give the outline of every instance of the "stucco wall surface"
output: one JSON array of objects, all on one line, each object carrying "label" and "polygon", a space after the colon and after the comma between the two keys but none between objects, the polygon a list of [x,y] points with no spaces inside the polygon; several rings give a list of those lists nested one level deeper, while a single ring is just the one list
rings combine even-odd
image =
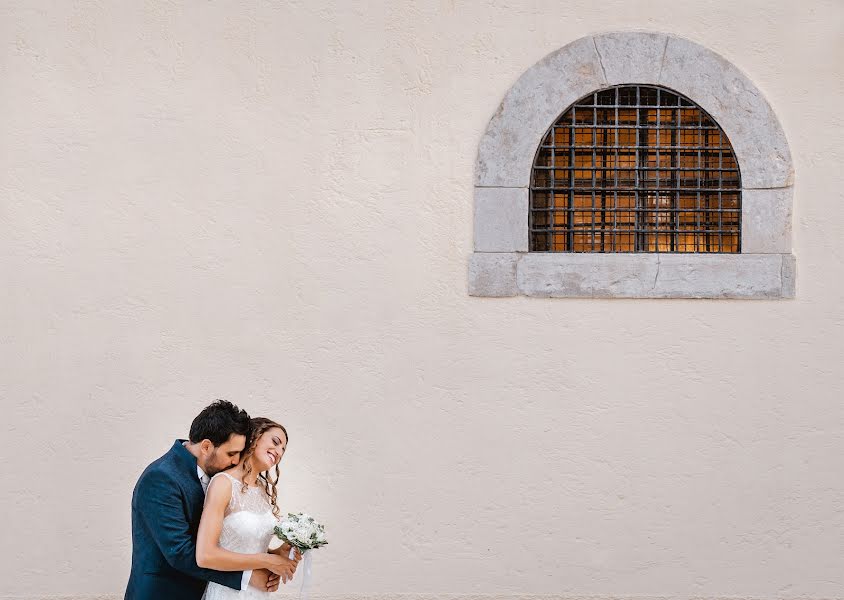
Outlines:
[{"label": "stucco wall surface", "polygon": [[[126,583],[130,555],[129,498],[139,471],[184,434],[194,414],[215,397],[225,397],[286,424],[291,436],[280,493],[284,509],[309,511],[327,522],[331,543],[316,556],[317,592],[335,598],[659,597],[844,598],[844,417],[842,240],[844,236],[844,118],[844,3],[836,0],[671,2],[662,0],[305,2],[93,1],[7,0],[0,2],[0,398],[2,406],[0,513],[0,597],[117,598]],[[467,295],[467,263],[473,248],[473,171],[480,138],[505,93],[524,71],[551,52],[585,35],[628,29],[658,31],[689,39],[722,55],[752,80],[776,112],[788,139],[795,167],[793,247],[798,263],[796,299],[783,301],[477,298]]]}]

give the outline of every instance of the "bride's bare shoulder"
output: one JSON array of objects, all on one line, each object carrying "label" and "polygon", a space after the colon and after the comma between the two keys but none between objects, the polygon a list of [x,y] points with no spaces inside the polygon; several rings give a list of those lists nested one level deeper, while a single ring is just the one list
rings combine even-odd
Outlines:
[{"label": "bride's bare shoulder", "polygon": [[207,506],[212,503],[216,504],[227,505],[232,495],[232,491],[235,479],[229,475],[221,472],[212,477],[207,489],[205,505]]}]

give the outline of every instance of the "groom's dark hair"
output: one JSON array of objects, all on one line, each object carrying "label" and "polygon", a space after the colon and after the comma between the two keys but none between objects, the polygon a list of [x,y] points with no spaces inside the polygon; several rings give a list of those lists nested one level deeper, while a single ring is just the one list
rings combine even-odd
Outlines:
[{"label": "groom's dark hair", "polygon": [[191,443],[198,443],[205,439],[210,440],[216,448],[226,442],[233,433],[246,436],[246,447],[249,448],[251,425],[250,417],[246,412],[230,402],[223,400],[218,400],[202,410],[193,421],[190,428],[189,437]]}]

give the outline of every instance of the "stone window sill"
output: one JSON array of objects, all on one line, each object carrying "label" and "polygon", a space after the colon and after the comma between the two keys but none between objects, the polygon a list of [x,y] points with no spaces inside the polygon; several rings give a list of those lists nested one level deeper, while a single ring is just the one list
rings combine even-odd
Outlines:
[{"label": "stone window sill", "polygon": [[522,296],[564,298],[705,298],[772,299],[794,298],[795,292],[795,257],[790,254],[588,254],[508,252],[504,253],[475,252],[471,257],[469,267],[469,292],[471,296],[494,297]]}]

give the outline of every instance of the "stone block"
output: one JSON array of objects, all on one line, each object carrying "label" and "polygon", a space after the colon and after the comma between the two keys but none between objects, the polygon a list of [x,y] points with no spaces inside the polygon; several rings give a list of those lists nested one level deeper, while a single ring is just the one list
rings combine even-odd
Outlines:
[{"label": "stone block", "polygon": [[469,266],[469,295],[487,297],[507,297],[519,295],[518,288],[516,284],[516,264],[522,255],[517,253],[475,253],[470,257]]},{"label": "stone block", "polygon": [[749,254],[762,254],[766,253],[785,254],[790,253],[792,248],[792,204],[793,188],[787,188],[748,190],[742,191],[742,252]]},{"label": "stone block", "polygon": [[657,257],[650,254],[592,254],[532,253],[524,256],[517,266],[517,279],[519,291],[526,296],[587,298],[596,297],[646,297],[653,284],[657,269]]},{"label": "stone block", "polygon": [[474,248],[476,252],[528,252],[528,217],[529,213],[527,188],[484,188],[476,187],[474,197]]},{"label": "stone block", "polygon": [[782,269],[782,260],[780,255],[770,254],[751,255],[747,254],[660,254],[659,259],[659,267],[651,297],[674,298],[727,298],[768,299],[781,297],[782,287],[781,273]]},{"label": "stone block", "polygon": [[668,39],[668,35],[657,33],[613,32],[594,36],[596,46],[604,71],[607,85],[632,84],[654,82],[658,81],[661,67]]},{"label": "stone block", "polygon": [[789,299],[795,298],[796,294],[796,257],[791,254],[786,254],[782,256],[782,297]]}]

